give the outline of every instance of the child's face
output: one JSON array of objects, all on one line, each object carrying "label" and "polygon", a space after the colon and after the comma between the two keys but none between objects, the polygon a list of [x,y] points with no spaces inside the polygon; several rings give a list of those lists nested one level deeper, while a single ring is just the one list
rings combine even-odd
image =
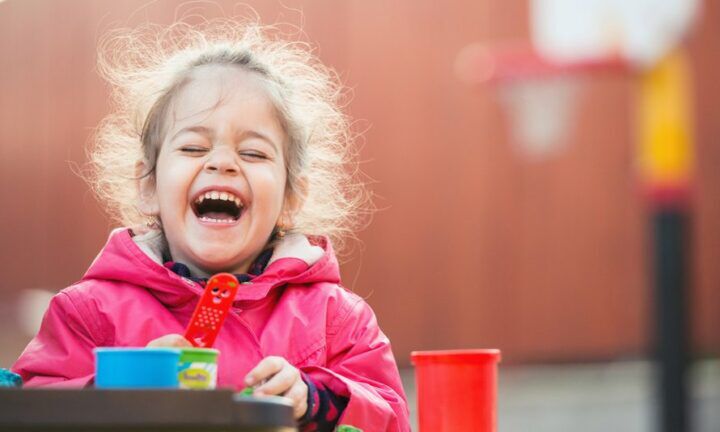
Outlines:
[{"label": "child's face", "polygon": [[254,74],[233,66],[204,66],[194,71],[192,81],[181,90],[168,111],[167,132],[158,157],[154,181],[148,178],[141,183],[141,196],[148,196],[141,205],[146,213],[159,215],[173,259],[185,263],[197,274],[204,275],[225,271],[243,273],[265,246],[283,209],[286,178],[284,151],[286,137],[275,110],[259,78]]}]

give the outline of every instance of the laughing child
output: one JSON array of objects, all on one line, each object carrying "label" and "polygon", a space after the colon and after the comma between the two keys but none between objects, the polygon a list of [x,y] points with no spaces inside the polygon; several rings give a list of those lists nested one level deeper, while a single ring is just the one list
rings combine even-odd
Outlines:
[{"label": "laughing child", "polygon": [[39,331],[12,368],[30,386],[83,387],[93,384],[95,346],[191,346],[182,335],[209,276],[219,272],[235,273],[242,284],[214,347],[220,350],[218,386],[239,389],[253,385],[255,396],[282,395],[293,401],[295,416],[303,430],[331,430],[340,424],[350,424],[366,431],[409,431],[407,404],[389,341],[381,331],[370,307],[359,297],[342,287],[331,240],[338,245],[351,231],[364,193],[347,168],[353,154],[348,120],[339,107],[342,88],[332,72],[319,63],[305,43],[281,41],[272,30],[253,23],[225,20],[194,27],[181,22],[163,30],[152,26],[108,37],[101,47],[100,70],[113,87],[115,111],[101,123],[91,155],[94,169],[93,183],[102,201],[128,228],[115,230],[81,281],[54,296]]}]

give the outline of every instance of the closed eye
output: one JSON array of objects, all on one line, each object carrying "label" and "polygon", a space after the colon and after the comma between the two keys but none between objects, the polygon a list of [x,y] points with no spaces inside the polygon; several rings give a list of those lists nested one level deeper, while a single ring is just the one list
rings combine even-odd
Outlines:
[{"label": "closed eye", "polygon": [[243,157],[248,159],[263,160],[269,159],[269,158],[266,154],[254,151],[241,151],[239,154]]},{"label": "closed eye", "polygon": [[181,153],[193,154],[197,154],[206,152],[207,150],[206,148],[197,146],[185,146],[180,148]]}]

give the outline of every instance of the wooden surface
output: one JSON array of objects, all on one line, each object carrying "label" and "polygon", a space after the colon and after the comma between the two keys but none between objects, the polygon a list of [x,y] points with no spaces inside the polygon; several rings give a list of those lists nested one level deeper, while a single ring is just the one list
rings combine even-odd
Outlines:
[{"label": "wooden surface", "polygon": [[114,430],[131,431],[148,431],[167,430],[188,432],[195,431],[288,432],[296,430],[292,414],[292,406],[288,401],[275,398],[262,399],[236,396],[229,390],[208,391],[136,390],[100,390],[90,389],[76,390],[0,389],[0,429],[7,432],[32,430],[102,431]]}]

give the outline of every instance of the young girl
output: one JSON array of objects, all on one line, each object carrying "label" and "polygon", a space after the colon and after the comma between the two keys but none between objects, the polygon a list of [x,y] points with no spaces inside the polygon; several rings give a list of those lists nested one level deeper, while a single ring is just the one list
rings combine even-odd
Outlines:
[{"label": "young girl", "polygon": [[127,226],[136,226],[142,216],[148,227],[115,230],[81,281],[55,295],[40,329],[13,367],[29,386],[91,386],[94,372],[93,348],[103,346],[190,346],[182,335],[209,276],[219,272],[235,272],[242,284],[214,347],[220,350],[218,386],[238,389],[254,385],[254,395],[284,395],[293,401],[295,416],[304,430],[331,430],[338,424],[349,424],[366,431],[409,431],[407,405],[388,339],[379,328],[372,310],[362,299],[340,286],[339,268],[329,239],[340,240],[349,230],[362,196],[362,189],[344,169],[351,151],[347,120],[338,107],[340,88],[331,72],[322,66],[304,44],[280,41],[259,25],[224,20],[197,28],[181,23],[167,29],[119,33],[103,44],[100,68],[113,86],[117,112],[108,117],[100,127],[93,156],[96,190]]}]

